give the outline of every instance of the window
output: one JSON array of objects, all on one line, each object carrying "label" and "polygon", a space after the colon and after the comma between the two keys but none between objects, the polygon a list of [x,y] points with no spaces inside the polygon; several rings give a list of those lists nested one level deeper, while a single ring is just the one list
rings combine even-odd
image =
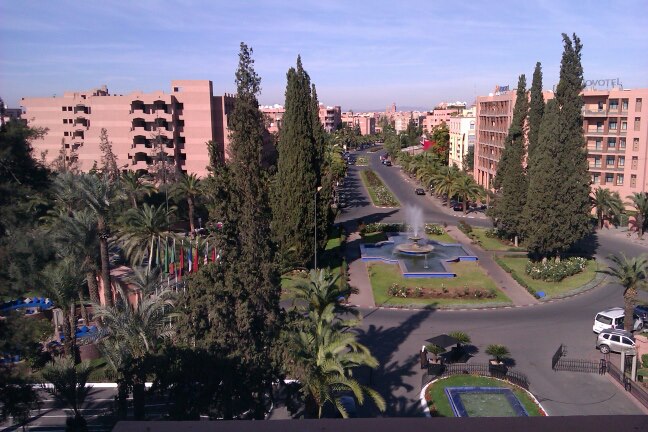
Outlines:
[{"label": "window", "polygon": [[600,322],[603,324],[607,325],[611,325],[612,323],[612,319],[606,316],[600,314],[596,316],[596,321]]},{"label": "window", "polygon": [[611,173],[606,173],[605,176],[605,184],[612,184],[613,182],[614,175]]},{"label": "window", "polygon": [[616,130],[617,128],[617,120],[611,120],[609,124],[609,130]]},{"label": "window", "polygon": [[471,129],[469,130],[474,130],[475,128],[475,122],[470,122],[469,128]]},{"label": "window", "polygon": [[622,120],[621,123],[621,130],[623,131],[627,131],[627,120]]},{"label": "window", "polygon": [[636,182],[637,176],[633,174],[632,176],[631,174],[631,181],[630,186],[632,187],[636,187]]},{"label": "window", "polygon": [[593,166],[597,168],[600,168],[601,166],[601,157],[596,156],[593,160]]},{"label": "window", "polygon": [[632,341],[628,338],[624,337],[622,339],[623,343],[629,345],[633,345]]},{"label": "window", "polygon": [[63,119],[63,124],[67,124],[68,122],[68,120],[67,119]]},{"label": "window", "polygon": [[612,335],[610,339],[613,342],[620,342],[620,336],[616,335]]},{"label": "window", "polygon": [[606,166],[609,167],[614,167],[615,159],[615,157],[613,156],[607,156],[606,159]]},{"label": "window", "polygon": [[642,98],[637,98],[635,104],[635,111],[640,112],[641,112],[642,106]]},{"label": "window", "polygon": [[62,109],[62,111],[67,111],[67,107],[63,106]]},{"label": "window", "polygon": [[595,150],[602,150],[602,140],[601,138],[597,138],[595,141]]},{"label": "window", "polygon": [[598,111],[603,111],[604,107],[604,105],[602,101],[599,101],[598,104]]},{"label": "window", "polygon": [[69,136],[69,132],[65,131],[64,134],[64,136]]},{"label": "window", "polygon": [[637,156],[633,156],[632,158],[631,167],[634,170],[636,170],[638,166],[638,158]]},{"label": "window", "polygon": [[639,149],[639,138],[634,138],[633,141],[633,151],[638,151]]},{"label": "window", "polygon": [[635,117],[634,124],[634,130],[636,131],[640,131],[640,117]]},{"label": "window", "polygon": [[615,111],[618,110],[618,99],[610,99],[609,103],[609,107],[610,111],[615,110]]},{"label": "window", "polygon": [[619,139],[619,148],[620,150],[624,150],[626,147],[626,139],[627,138],[623,137]]},{"label": "window", "polygon": [[597,132],[602,132],[604,131],[603,127],[603,123],[604,122],[601,121],[597,122],[596,131]]},{"label": "window", "polygon": [[622,99],[622,111],[628,111],[629,101],[627,98],[623,98],[625,99]]},{"label": "window", "polygon": [[623,185],[624,181],[624,175],[622,174],[617,174],[616,179],[616,185],[619,186]]},{"label": "window", "polygon": [[623,156],[619,156],[617,162],[617,166],[621,168],[625,166],[625,157]]},{"label": "window", "polygon": [[66,110],[71,111],[73,110],[72,107],[73,106],[68,106],[68,109]]},{"label": "window", "polygon": [[608,142],[607,145],[608,149],[615,149],[616,147],[616,138],[608,138]]},{"label": "window", "polygon": [[592,184],[596,184],[594,185],[600,184],[600,173],[592,173],[591,178]]}]

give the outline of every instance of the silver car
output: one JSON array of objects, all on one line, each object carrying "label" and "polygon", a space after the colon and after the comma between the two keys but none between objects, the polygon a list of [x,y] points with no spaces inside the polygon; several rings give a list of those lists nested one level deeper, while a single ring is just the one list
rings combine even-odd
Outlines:
[{"label": "silver car", "polygon": [[600,332],[597,338],[596,348],[600,350],[601,353],[606,354],[610,352],[635,352],[636,349],[635,344],[635,338],[631,333],[624,330],[614,329],[607,329]]}]

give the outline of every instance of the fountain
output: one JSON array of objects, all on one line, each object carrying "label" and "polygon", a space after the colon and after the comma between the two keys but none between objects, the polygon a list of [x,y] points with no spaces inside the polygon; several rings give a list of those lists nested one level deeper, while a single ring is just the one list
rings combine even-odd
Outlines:
[{"label": "fountain", "polygon": [[466,261],[474,261],[478,258],[460,244],[452,243],[443,243],[425,238],[425,234],[422,209],[417,207],[405,206],[408,228],[408,233],[387,233],[388,240],[373,244],[360,244],[361,258],[364,262],[379,261],[398,265],[403,276],[408,278],[433,277],[453,277],[457,276],[444,264],[449,262]]}]

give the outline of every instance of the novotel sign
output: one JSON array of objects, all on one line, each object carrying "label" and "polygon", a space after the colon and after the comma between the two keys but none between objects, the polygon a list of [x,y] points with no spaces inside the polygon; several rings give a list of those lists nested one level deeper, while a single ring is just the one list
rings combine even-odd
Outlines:
[{"label": "novotel sign", "polygon": [[584,87],[604,87],[606,88],[618,86],[621,88],[622,84],[619,78],[613,79],[602,79],[584,80]]}]

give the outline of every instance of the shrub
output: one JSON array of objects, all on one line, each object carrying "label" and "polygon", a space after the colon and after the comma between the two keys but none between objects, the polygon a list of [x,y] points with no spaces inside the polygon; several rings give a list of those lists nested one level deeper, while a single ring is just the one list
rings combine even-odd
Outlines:
[{"label": "shrub", "polygon": [[503,345],[497,344],[492,344],[487,346],[485,353],[495,358],[499,362],[503,361],[504,359],[509,358],[510,353],[507,347]]},{"label": "shrub", "polygon": [[580,257],[573,257],[568,259],[559,261],[548,260],[545,262],[528,262],[525,269],[527,274],[533,279],[551,282],[558,282],[567,277],[577,274],[584,270],[587,265],[587,259]]},{"label": "shrub", "polygon": [[426,234],[438,235],[442,235],[444,234],[444,230],[439,226],[435,224],[425,224],[425,230]]},{"label": "shrub", "polygon": [[472,234],[472,227],[466,222],[462,220],[463,221],[460,221],[458,225],[458,229],[462,231],[464,234],[469,235],[471,232]]},{"label": "shrub", "polygon": [[395,283],[394,283],[389,287],[388,292],[388,294],[393,297],[398,297],[407,298],[408,296],[408,291],[406,287],[403,287]]},{"label": "shrub", "polygon": [[360,231],[360,234],[363,235],[371,233],[384,232],[401,232],[406,231],[406,224],[398,224],[376,223],[370,223],[363,226]]}]

